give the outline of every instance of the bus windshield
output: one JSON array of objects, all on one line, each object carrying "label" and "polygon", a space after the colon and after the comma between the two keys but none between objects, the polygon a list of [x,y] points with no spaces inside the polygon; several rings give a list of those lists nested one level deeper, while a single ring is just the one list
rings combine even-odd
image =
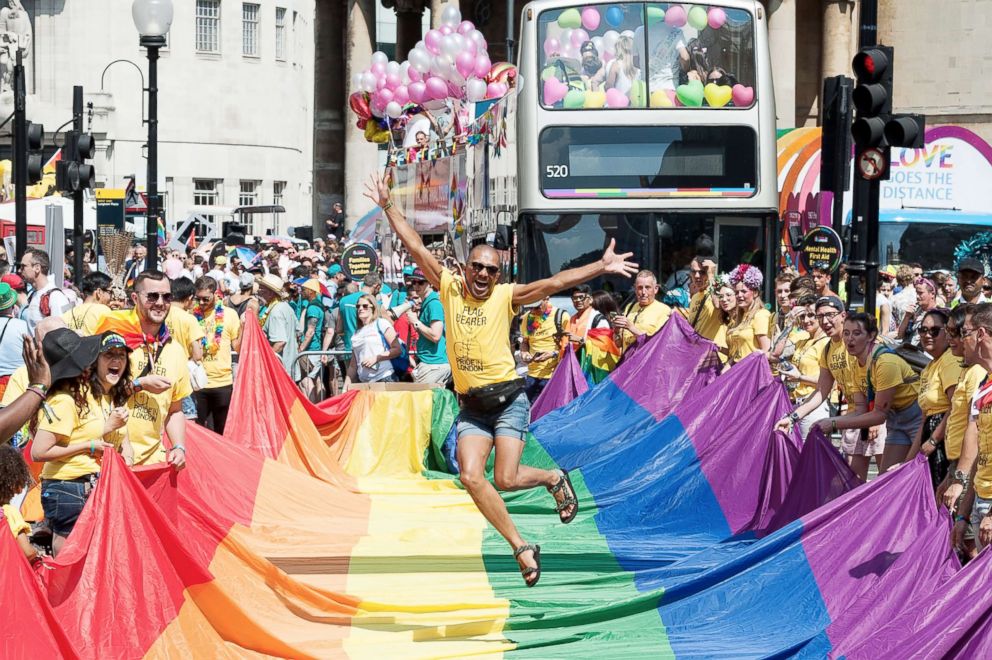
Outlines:
[{"label": "bus windshield", "polygon": [[753,16],[746,11],[712,5],[672,3],[619,3],[546,10],[539,15],[538,45],[541,50],[537,55],[541,68],[539,87],[542,106],[547,109],[653,108],[672,107],[740,108],[753,106],[755,98],[755,62]]},{"label": "bus windshield", "polygon": [[976,234],[992,231],[992,226],[957,223],[929,222],[882,222],[879,227],[879,252],[883,266],[888,264],[897,265],[904,263],[920,263],[927,272],[937,270],[954,271],[954,250],[963,242],[973,238]]}]

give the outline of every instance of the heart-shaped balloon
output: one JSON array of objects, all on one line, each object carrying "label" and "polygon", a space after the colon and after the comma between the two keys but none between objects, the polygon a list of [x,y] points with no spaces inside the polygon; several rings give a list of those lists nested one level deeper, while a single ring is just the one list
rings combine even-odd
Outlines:
[{"label": "heart-shaped balloon", "polygon": [[629,98],[621,91],[615,88],[612,88],[606,91],[606,103],[609,108],[627,108],[630,102]]},{"label": "heart-shaped balloon", "polygon": [[629,96],[632,107],[646,107],[647,103],[647,90],[645,82],[642,80],[635,80],[629,92]]},{"label": "heart-shaped balloon", "polygon": [[606,102],[606,93],[602,91],[591,91],[585,93],[585,98],[583,107],[588,108],[601,108],[605,106]]},{"label": "heart-shaped balloon", "polygon": [[675,105],[673,98],[675,94],[674,90],[656,90],[651,93],[650,102],[650,106],[653,108],[657,108],[674,107]]},{"label": "heart-shaped balloon", "polygon": [[704,87],[702,82],[698,80],[692,80],[685,84],[679,85],[676,89],[676,96],[681,103],[688,107],[701,107],[704,97]]},{"label": "heart-shaped balloon", "polygon": [[545,106],[551,106],[563,100],[568,91],[568,86],[555,77],[550,77],[544,81],[543,88],[543,97],[542,101]]},{"label": "heart-shaped balloon", "polygon": [[709,106],[716,108],[722,107],[726,105],[731,101],[732,95],[732,90],[730,86],[724,85],[718,85],[714,83],[707,83],[704,88],[704,96]]},{"label": "heart-shaped balloon", "polygon": [[573,89],[568,91],[564,99],[563,106],[568,109],[575,109],[582,108],[584,105],[586,92],[581,90]]},{"label": "heart-shaped balloon", "polygon": [[753,87],[740,84],[735,84],[732,89],[732,98],[735,107],[748,107],[754,102],[754,91]]},{"label": "heart-shaped balloon", "polygon": [[349,104],[351,108],[360,119],[367,119],[371,117],[368,93],[362,92],[354,92],[349,98]]}]

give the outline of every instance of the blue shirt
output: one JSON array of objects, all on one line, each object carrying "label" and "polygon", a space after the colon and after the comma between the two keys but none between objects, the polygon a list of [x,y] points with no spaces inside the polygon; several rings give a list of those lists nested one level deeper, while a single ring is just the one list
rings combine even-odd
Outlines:
[{"label": "blue shirt", "polygon": [[426,338],[423,333],[419,334],[417,344],[417,359],[424,364],[444,364],[448,362],[446,351],[446,342],[443,329],[444,318],[443,313],[443,307],[437,292],[431,290],[422,303],[418,321],[429,328],[434,321],[442,321],[442,334],[439,341],[435,343]]},{"label": "blue shirt", "polygon": [[302,333],[305,336],[311,318],[316,321],[316,325],[314,334],[309,344],[305,346],[303,350],[308,351],[318,351],[322,348],[324,313],[323,307],[320,303],[312,302],[306,308]]},{"label": "blue shirt", "polygon": [[356,305],[363,293],[361,291],[342,297],[338,306],[343,325],[342,334],[345,350],[351,353],[352,349],[351,339],[357,329],[357,314]]},{"label": "blue shirt", "polygon": [[22,319],[11,317],[0,318],[0,332],[2,336],[0,340],[0,376],[9,376],[18,368],[24,364],[22,351],[24,336],[30,334],[28,324]]}]

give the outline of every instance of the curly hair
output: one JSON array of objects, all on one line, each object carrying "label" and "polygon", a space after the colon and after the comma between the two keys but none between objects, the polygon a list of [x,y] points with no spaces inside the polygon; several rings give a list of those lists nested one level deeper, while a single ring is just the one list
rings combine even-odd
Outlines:
[{"label": "curly hair", "polygon": [[0,447],[0,504],[8,504],[14,496],[32,484],[32,478],[27,464],[20,452],[8,443],[2,443]]},{"label": "curly hair", "polygon": [[[110,395],[113,406],[118,407],[125,405],[133,393],[132,379],[129,359],[125,359],[124,369],[117,384],[112,387],[109,392],[105,392],[97,374],[96,363],[85,372],[74,378],[61,381],[49,391],[47,399],[58,393],[66,393],[70,395],[74,402],[79,417],[84,417],[90,413],[87,396],[90,392],[95,399],[106,394]],[[29,431],[32,436],[37,432],[38,422],[38,416],[34,416],[29,423]]]}]

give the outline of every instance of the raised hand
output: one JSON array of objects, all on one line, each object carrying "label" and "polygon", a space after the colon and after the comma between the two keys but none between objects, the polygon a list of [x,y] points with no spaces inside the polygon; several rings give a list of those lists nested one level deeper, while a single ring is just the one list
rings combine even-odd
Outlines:
[{"label": "raised hand", "polygon": [[49,366],[44,356],[40,346],[33,337],[25,334],[23,343],[22,352],[24,363],[28,372],[28,380],[29,384],[39,384],[44,385],[47,389],[51,384],[51,376]]},{"label": "raised hand", "polygon": [[615,253],[615,239],[611,239],[610,243],[603,255],[602,260],[603,266],[606,273],[618,274],[627,277],[631,277],[638,272],[639,267],[637,263],[628,261],[628,258],[633,256],[633,252],[629,252],[621,254]]},{"label": "raised hand", "polygon": [[387,205],[390,199],[390,192],[386,180],[377,172],[373,172],[369,180],[365,185],[365,192],[362,194],[381,208]]}]

